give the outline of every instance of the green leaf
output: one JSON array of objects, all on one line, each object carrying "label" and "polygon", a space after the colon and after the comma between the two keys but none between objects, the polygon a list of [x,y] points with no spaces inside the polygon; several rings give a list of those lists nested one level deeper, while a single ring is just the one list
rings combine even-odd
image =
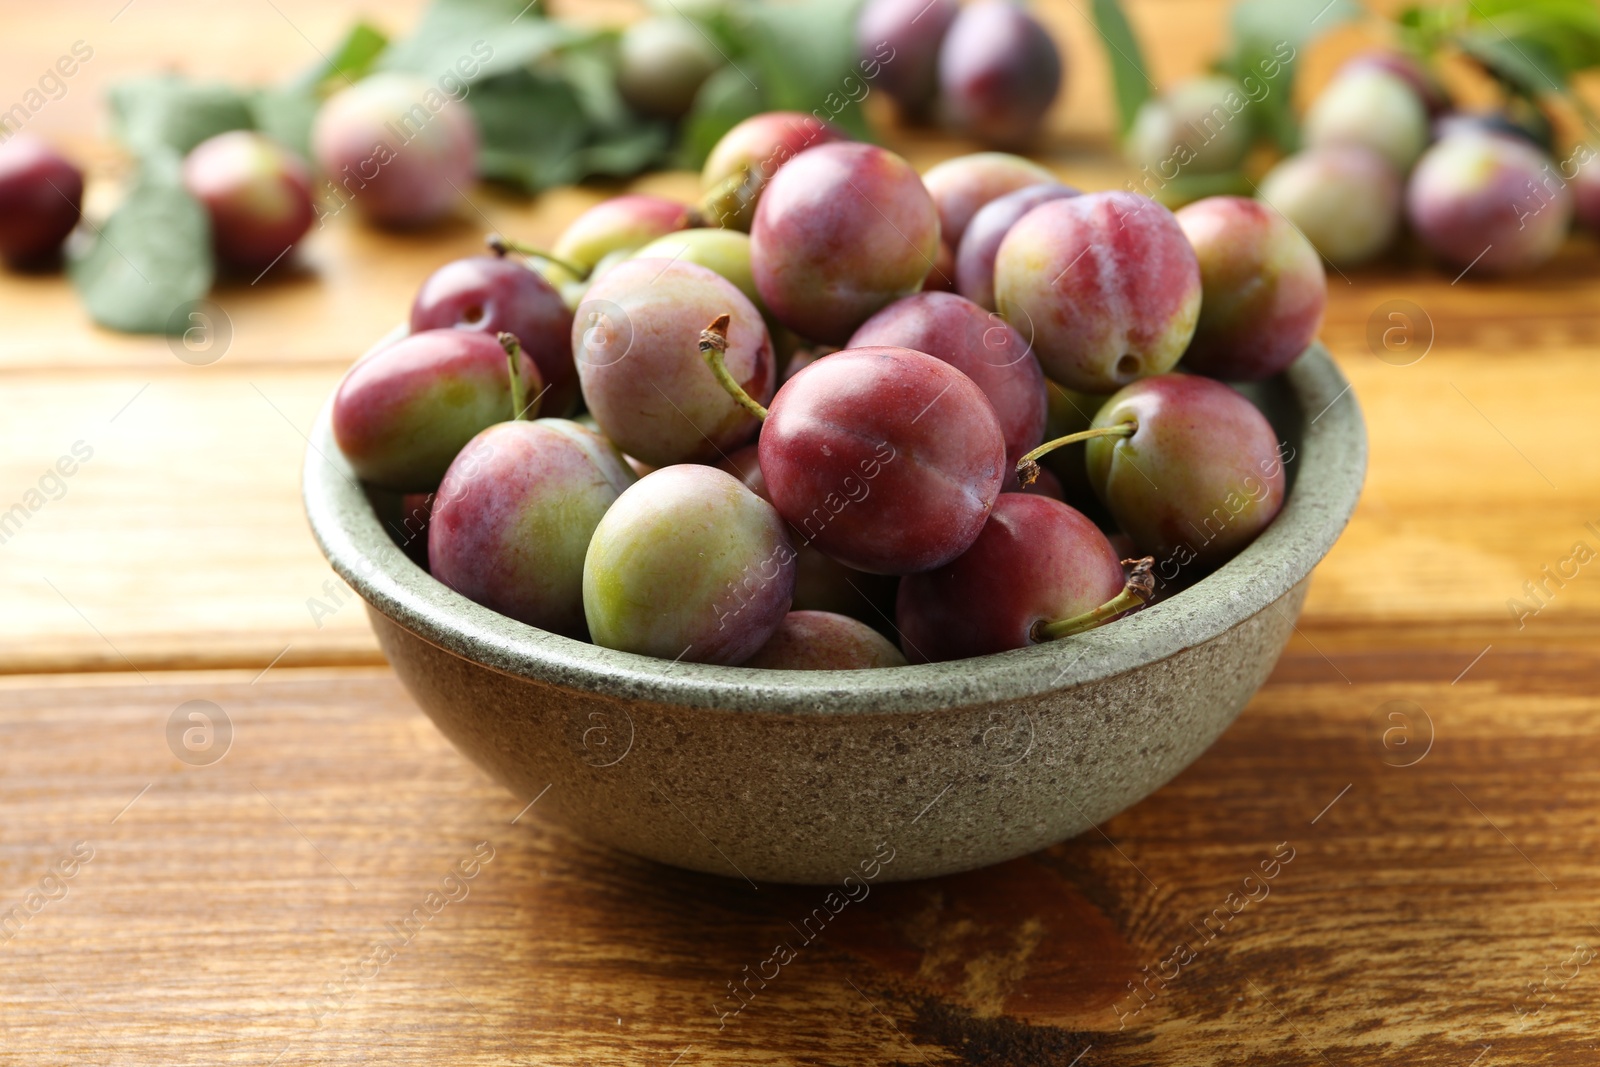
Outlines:
[{"label": "green leaf", "polygon": [[198,143],[225,131],[254,128],[254,118],[246,92],[223,84],[195,83],[176,75],[165,74],[132,79],[116,84],[108,91],[113,135],[134,153],[144,155],[169,151],[183,157]]},{"label": "green leaf", "polygon": [[1350,0],[1238,0],[1231,14],[1233,49],[1224,66],[1254,99],[1255,86],[1264,86],[1268,91],[1251,106],[1251,116],[1258,132],[1274,141],[1282,151],[1293,151],[1298,145],[1298,124],[1292,109],[1294,82],[1300,55],[1314,38],[1361,15],[1362,9]]},{"label": "green leaf", "polygon": [[[1600,8],[1591,0],[1522,0],[1518,3],[1509,3],[1505,0],[1476,0],[1467,11],[1466,18],[1486,31],[1469,35],[1479,40],[1494,35],[1513,50],[1528,53],[1523,59],[1523,67],[1546,64],[1568,75],[1600,65]],[[1551,91],[1547,82],[1545,91]]]},{"label": "green leaf", "polygon": [[575,165],[583,176],[600,175],[621,177],[635,174],[665,161],[671,140],[669,127],[660,123],[644,123],[625,129],[616,131],[578,151]]},{"label": "green leaf", "polygon": [[388,37],[365,20],[353,24],[340,43],[325,59],[304,72],[290,83],[291,87],[308,91],[318,91],[326,83],[336,80],[340,83],[359,80],[371,71],[389,44]]},{"label": "green leaf", "polygon": [[1455,41],[1463,52],[1479,62],[1495,76],[1516,91],[1534,99],[1553,94],[1562,94],[1568,91],[1568,77],[1560,63],[1539,43],[1525,40],[1520,45],[1507,39],[1494,30],[1486,29],[1462,32]]},{"label": "green leaf", "polygon": [[584,145],[590,132],[576,92],[565,81],[537,76],[525,71],[496,78],[479,84],[466,99],[479,124],[481,143],[479,174],[488,179],[508,182],[533,190],[576,180],[579,175],[574,154]]},{"label": "green leaf", "polygon": [[739,28],[747,47],[747,54],[732,65],[755,85],[769,109],[803,111],[831,121],[862,140],[873,137],[858,104],[872,88],[861,72],[855,32],[856,16],[861,0],[762,0],[739,7]]},{"label": "green leaf", "polygon": [[309,90],[296,87],[283,87],[258,90],[251,98],[250,105],[255,127],[261,132],[294,151],[308,161],[311,157],[311,130],[321,103],[319,97]]},{"label": "green leaf", "polygon": [[608,33],[563,49],[554,65],[577,94],[584,114],[591,122],[604,129],[615,129],[632,126],[634,115],[624,102],[617,88],[617,33]]},{"label": "green leaf", "polygon": [[768,108],[764,97],[741,72],[730,66],[713,73],[698,91],[693,106],[681,125],[678,158],[679,165],[687,169],[699,170],[717,141],[736,124]]},{"label": "green leaf", "polygon": [[208,293],[214,275],[209,222],[203,206],[184,190],[176,157],[158,155],[145,163],[124,201],[98,230],[96,240],[84,251],[75,253],[69,265],[70,277],[93,319],[102,326],[134,333],[164,333],[187,324],[178,310]]},{"label": "green leaf", "polygon": [[1132,127],[1138,111],[1153,93],[1153,84],[1148,75],[1140,45],[1131,25],[1117,0],[1093,0],[1092,9],[1094,21],[1104,44],[1112,76],[1113,89],[1118,111],[1119,133],[1125,136]]},{"label": "green leaf", "polygon": [[446,77],[460,76],[469,82],[525,68],[561,47],[587,40],[603,32],[545,18],[538,3],[530,4],[525,0],[432,0],[409,38],[393,43],[379,60],[378,68],[412,73],[431,81]]}]

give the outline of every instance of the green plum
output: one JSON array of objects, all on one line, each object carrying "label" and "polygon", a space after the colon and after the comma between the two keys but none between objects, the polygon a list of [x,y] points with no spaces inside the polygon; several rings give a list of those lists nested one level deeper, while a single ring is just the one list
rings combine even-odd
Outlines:
[{"label": "green plum", "polygon": [[633,253],[633,258],[661,258],[699,264],[733,283],[766,316],[766,311],[756,287],[751,267],[749,234],[736,230],[715,228],[693,228],[675,232],[653,240]]},{"label": "green plum", "polygon": [[1304,118],[1304,143],[1312,148],[1336,144],[1358,144],[1379,154],[1402,173],[1414,164],[1428,144],[1430,127],[1426,106],[1410,83],[1396,74],[1375,65],[1351,68],[1340,74],[1313,103]]},{"label": "green plum", "polygon": [[1285,459],[1270,423],[1244,396],[1222,383],[1194,375],[1168,374],[1137,381],[1113,395],[1096,415],[1093,428],[1118,428],[1125,436],[1101,436],[1088,441],[1086,467],[1097,494],[1140,552],[1157,556],[1156,576],[1165,583],[1191,562],[1206,570],[1226,561],[1251,542],[1279,513],[1285,498]]},{"label": "green plum", "polygon": [[597,525],[585,559],[582,584],[585,615],[593,642],[606,647],[660,658],[732,665],[746,661],[773,636],[790,608],[795,578],[795,553],[776,510],[730,474],[707,465],[679,464],[652,472],[624,491]]},{"label": "green plum", "polygon": [[571,222],[558,238],[551,252],[551,256],[564,264],[582,268],[586,272],[592,272],[604,257],[613,252],[631,253],[656,238],[693,225],[694,213],[688,205],[654,195],[630,194],[605,200],[584,212]]}]

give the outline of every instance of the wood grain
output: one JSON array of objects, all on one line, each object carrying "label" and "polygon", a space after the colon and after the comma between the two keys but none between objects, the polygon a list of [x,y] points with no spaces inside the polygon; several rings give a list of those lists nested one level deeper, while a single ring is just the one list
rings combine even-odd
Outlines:
[{"label": "wood grain", "polygon": [[[1039,1065],[1208,1064],[1466,1065],[1492,1045],[1483,1063],[1592,1064],[1594,1019],[1600,1010],[1600,960],[1568,964],[1576,945],[1598,946],[1600,727],[1593,648],[1584,656],[1516,650],[1486,658],[1454,686],[1454,660],[1337,654],[1338,678],[1315,653],[1291,653],[1233,730],[1158,795],[1075,841],[996,868],[947,879],[876,887],[807,944],[795,930],[821,892],[685,874],[591,848],[521,806],[453,752],[383,670],[224,672],[83,678],[13,677],[0,684],[0,917],[82,840],[94,856],[0,948],[0,1026],[14,1062],[130,1063],[671,1064],[769,1063]],[[215,702],[232,724],[231,750],[210,767],[175,760],[164,735],[174,708],[189,699]],[[797,955],[735,1015],[727,986],[759,968],[781,941]],[[390,931],[485,847],[493,856],[407,935]],[[1162,968],[1182,941],[1194,955],[1138,1012],[1129,985]],[[1373,719],[1391,701],[1411,701],[1404,745],[1393,722]],[[371,963],[386,937],[394,958]]]}]

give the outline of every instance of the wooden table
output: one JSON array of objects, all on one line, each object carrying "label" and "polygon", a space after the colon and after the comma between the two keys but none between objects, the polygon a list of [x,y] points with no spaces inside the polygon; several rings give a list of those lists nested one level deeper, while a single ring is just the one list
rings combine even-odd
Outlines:
[{"label": "wooden table", "polygon": [[[1269,683],[1221,741],[1165,790],[1089,834],[1022,860],[955,878],[876,888],[733,1017],[728,993],[819,899],[816,891],[690,875],[593,848],[524,808],[448,747],[383,666],[362,615],[311,544],[296,496],[304,431],[346,364],[402,313],[428,268],[473,248],[488,224],[541,241],[603,190],[561,191],[526,204],[478,192],[458,224],[420,238],[383,237],[342,221],[312,237],[293,276],[216,293],[234,328],[226,356],[205,367],[179,362],[163,339],[114,337],[91,328],[61,280],[0,277],[0,511],[80,441],[94,454],[0,551],[0,1064],[323,1063],[1189,1065],[1230,1064],[1595,1064],[1600,1014],[1600,563],[1590,563],[1518,624],[1506,605],[1584,542],[1600,549],[1600,257],[1585,239],[1533,277],[1495,285],[1402,263],[1333,278],[1326,335],[1370,421],[1373,472],[1352,527],[1318,572],[1298,633]],[[36,122],[113,172],[115,160],[94,137],[103,81],[166,61],[195,72],[263,79],[302,63],[350,17],[339,3],[201,4],[109,1],[70,10],[3,4],[0,95],[17,92],[75,39],[92,39],[97,57]],[[1073,45],[1074,99],[1056,115],[1048,158],[1070,181],[1114,185],[1100,62],[1075,1],[1043,8]],[[1218,36],[1219,3],[1134,3],[1162,80],[1193,69]],[[206,765],[173,755],[192,700],[231,728],[225,757]],[[1418,332],[1406,350],[1368,344],[1395,301],[1409,301]],[[968,146],[938,136],[890,135],[921,165]],[[1245,876],[1277,860],[1267,897],[1247,902]],[[639,187],[687,193],[690,176],[644,178]]]}]

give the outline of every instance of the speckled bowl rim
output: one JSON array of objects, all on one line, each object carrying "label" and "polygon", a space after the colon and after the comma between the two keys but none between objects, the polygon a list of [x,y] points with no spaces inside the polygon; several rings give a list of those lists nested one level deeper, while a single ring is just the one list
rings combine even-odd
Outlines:
[{"label": "speckled bowl rim", "polygon": [[599,647],[540,630],[477,605],[432,578],[394,544],[331,438],[331,396],[310,434],[302,493],[313,533],[334,570],[372,607],[436,647],[504,674],[622,699],[750,713],[799,714],[907,713],[1031,698],[1128,672],[1211,640],[1275,604],[1308,575],[1336,541],[1354,510],[1365,475],[1367,445],[1364,421],[1349,385],[1320,342],[1314,345],[1282,375],[1301,422],[1292,489],[1277,519],[1238,556],[1188,589],[1115,624],[1056,642],[968,660],[876,670],[824,672],[777,671],[667,661]]}]

